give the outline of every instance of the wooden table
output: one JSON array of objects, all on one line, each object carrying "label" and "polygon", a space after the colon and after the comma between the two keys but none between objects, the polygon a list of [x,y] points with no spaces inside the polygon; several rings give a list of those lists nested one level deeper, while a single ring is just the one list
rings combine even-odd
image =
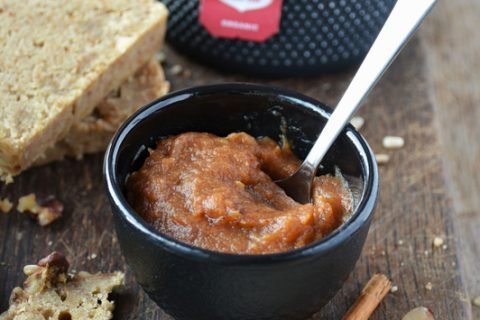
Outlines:
[{"label": "wooden table", "polygon": [[[462,148],[457,146],[445,156],[449,141],[444,125],[446,116],[455,112],[448,106],[441,105],[449,100],[438,101],[444,84],[438,72],[432,72],[432,67],[440,63],[434,59],[446,48],[439,45],[435,27],[425,27],[417,38],[413,39],[373,92],[360,113],[367,122],[362,130],[375,152],[391,154],[391,161],[380,168],[381,192],[375,218],[361,257],[354,271],[336,297],[312,319],[339,319],[358,296],[361,288],[373,273],[379,272],[387,274],[398,288],[396,292],[389,294],[371,319],[400,319],[409,310],[418,306],[427,306],[433,310],[438,319],[472,319],[470,300],[464,280],[472,278],[471,270],[466,265],[475,261],[475,252],[465,255],[462,246],[469,241],[466,224],[454,223],[457,218],[460,198],[451,192],[463,183],[452,168],[454,162],[447,162]],[[65,204],[65,216],[47,229],[39,227],[25,215],[14,212],[0,216],[0,310],[6,310],[10,291],[23,280],[22,266],[33,263],[53,250],[64,252],[71,262],[72,270],[103,271],[120,269],[126,271],[128,289],[119,297],[115,319],[170,319],[143,292],[136,284],[121,255],[114,233],[110,211],[102,185],[102,155],[93,155],[79,161],[69,160],[30,170],[17,178],[14,184],[0,187],[0,198],[8,196],[12,200],[31,192],[57,195]],[[218,73],[193,63],[167,49],[166,71],[174,90],[187,86],[224,81],[255,81],[294,89],[316,98],[330,105],[334,105],[348,84],[353,72],[311,78],[268,81]],[[381,142],[384,135],[398,135],[404,137],[406,144],[404,148],[396,151],[383,150]],[[428,23],[433,26],[441,21],[448,10],[440,7]],[[174,64],[178,64],[191,72],[180,75],[171,73]],[[445,240],[444,246],[433,247],[433,239],[438,236]],[[478,288],[469,284],[468,288],[473,295]],[[438,49],[431,49],[430,45],[437,43]],[[472,165],[480,170],[477,162]]]},{"label": "wooden table", "polygon": [[[424,40],[430,84],[429,92],[434,108],[437,123],[436,128],[443,152],[444,174],[449,183],[447,185],[453,209],[453,220],[456,230],[456,238],[460,253],[461,273],[464,278],[464,282],[471,299],[480,296],[480,175],[480,75],[478,71],[480,67],[480,34],[477,30],[477,21],[480,14],[480,2],[473,0],[457,0],[455,1],[441,1],[433,11],[420,31],[420,35]],[[473,306],[473,319],[480,319],[480,306]]]}]

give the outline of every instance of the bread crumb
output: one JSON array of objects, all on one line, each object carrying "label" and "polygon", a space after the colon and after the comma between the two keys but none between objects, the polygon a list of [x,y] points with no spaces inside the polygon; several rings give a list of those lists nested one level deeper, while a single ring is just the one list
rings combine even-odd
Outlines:
[{"label": "bread crumb", "polygon": [[380,165],[388,163],[390,159],[390,156],[387,154],[375,154],[376,162]]},{"label": "bread crumb", "polygon": [[429,291],[431,291],[433,287],[432,283],[431,282],[427,282],[425,286],[425,289]]},{"label": "bread crumb", "polygon": [[448,248],[448,247],[445,243],[442,247],[443,250],[447,250]]},{"label": "bread crumb", "polygon": [[404,240],[401,239],[397,241],[397,243],[400,247],[401,246],[404,244]]},{"label": "bread crumb", "polygon": [[384,148],[389,149],[398,149],[403,147],[404,145],[404,140],[402,137],[394,136],[385,136],[382,143]]},{"label": "bread crumb", "polygon": [[20,197],[18,202],[17,209],[20,213],[26,212],[30,213],[41,226],[45,226],[49,225],[61,217],[64,209],[63,204],[52,195],[44,197],[38,197],[33,193]]},{"label": "bread crumb", "polygon": [[352,125],[356,130],[360,130],[363,126],[365,122],[364,118],[360,116],[356,116],[352,118],[350,122]]},{"label": "bread crumb", "polygon": [[443,238],[436,236],[435,236],[433,240],[433,243],[434,247],[441,247],[444,243],[444,242]]},{"label": "bread crumb", "polygon": [[0,199],[0,211],[4,213],[9,213],[13,206],[12,202],[7,198],[3,198],[5,199]]},{"label": "bread crumb", "polygon": [[480,307],[480,296],[478,296],[472,299],[472,304],[477,307]]},{"label": "bread crumb", "polygon": [[398,286],[397,285],[393,285],[391,288],[390,292],[393,293],[394,293],[398,291]]}]

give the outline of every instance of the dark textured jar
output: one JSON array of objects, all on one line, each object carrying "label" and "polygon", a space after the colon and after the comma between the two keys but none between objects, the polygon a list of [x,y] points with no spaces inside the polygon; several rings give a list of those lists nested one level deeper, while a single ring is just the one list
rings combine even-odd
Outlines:
[{"label": "dark textured jar", "polygon": [[160,0],[168,6],[170,13],[167,35],[167,41],[179,51],[186,54],[200,62],[223,70],[265,76],[311,75],[344,69],[361,61],[373,42],[397,0],[283,0],[280,28],[278,33],[264,42],[219,38],[212,36],[199,22],[199,0]]}]

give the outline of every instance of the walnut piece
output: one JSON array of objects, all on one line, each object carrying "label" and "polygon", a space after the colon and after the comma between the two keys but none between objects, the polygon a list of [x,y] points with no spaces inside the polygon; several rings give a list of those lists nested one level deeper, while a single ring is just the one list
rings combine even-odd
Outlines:
[{"label": "walnut piece", "polygon": [[19,198],[17,209],[20,212],[27,212],[31,214],[37,221],[41,226],[46,226],[50,224],[61,217],[64,209],[63,203],[58,200],[52,195],[44,197],[38,197],[33,193]]}]

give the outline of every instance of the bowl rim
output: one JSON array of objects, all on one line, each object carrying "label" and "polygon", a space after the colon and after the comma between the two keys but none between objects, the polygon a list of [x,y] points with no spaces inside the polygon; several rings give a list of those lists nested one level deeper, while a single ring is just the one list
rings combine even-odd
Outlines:
[{"label": "bowl rim", "polygon": [[303,247],[283,252],[262,254],[237,254],[214,251],[198,247],[179,241],[172,237],[160,233],[130,207],[119,185],[116,172],[119,150],[126,137],[148,116],[158,110],[174,106],[176,102],[198,96],[220,93],[225,94],[256,95],[273,96],[277,99],[286,99],[303,108],[307,107],[323,117],[329,117],[332,110],[327,106],[312,98],[294,91],[273,86],[238,82],[195,86],[172,92],[144,106],[128,118],[119,128],[110,142],[104,157],[103,170],[104,183],[112,208],[113,215],[118,215],[138,232],[142,234],[146,240],[159,245],[169,252],[191,259],[200,260],[205,262],[232,265],[267,264],[311,258],[332,249],[353,236],[373,215],[378,195],[379,180],[377,164],[370,146],[357,130],[349,123],[341,134],[346,136],[353,145],[361,161],[364,180],[362,194],[355,210],[347,221],[321,240],[313,242]]}]

